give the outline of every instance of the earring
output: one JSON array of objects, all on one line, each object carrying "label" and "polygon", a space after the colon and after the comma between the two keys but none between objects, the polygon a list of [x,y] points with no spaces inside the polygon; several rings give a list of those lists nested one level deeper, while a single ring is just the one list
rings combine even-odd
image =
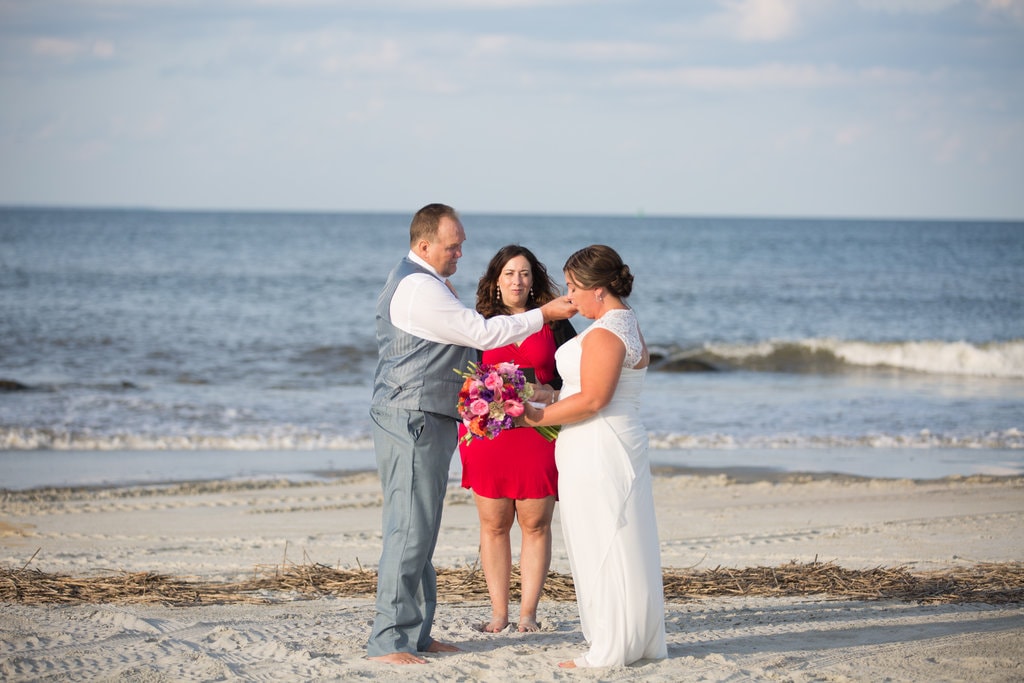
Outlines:
[{"label": "earring", "polygon": [[529,291],[529,296],[531,299],[534,298],[534,291],[532,287],[531,287]]},{"label": "earring", "polygon": [[500,286],[496,286],[495,293],[495,299],[499,301],[501,300],[501,293]]}]

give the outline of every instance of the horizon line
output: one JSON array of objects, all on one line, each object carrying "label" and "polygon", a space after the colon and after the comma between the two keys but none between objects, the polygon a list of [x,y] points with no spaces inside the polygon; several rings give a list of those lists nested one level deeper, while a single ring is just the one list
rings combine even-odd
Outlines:
[{"label": "horizon line", "polygon": [[[777,213],[717,213],[699,212],[685,213],[651,212],[636,210],[632,212],[602,212],[568,211],[456,209],[460,215],[475,216],[598,218],[705,219],[863,221],[950,222],[1024,223],[1024,217],[934,216],[912,215],[836,215]],[[181,207],[146,205],[31,203],[10,203],[0,202],[0,210],[105,211],[130,211],[164,213],[201,213],[298,214],[321,215],[341,214],[360,215],[388,215],[411,216],[417,209],[402,209],[281,208]]]}]

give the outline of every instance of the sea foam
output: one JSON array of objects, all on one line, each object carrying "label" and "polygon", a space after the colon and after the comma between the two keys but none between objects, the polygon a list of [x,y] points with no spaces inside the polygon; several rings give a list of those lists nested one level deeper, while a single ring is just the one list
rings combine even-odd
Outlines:
[{"label": "sea foam", "polygon": [[[0,428],[0,450],[116,451],[368,451],[373,449],[372,439],[365,437],[324,436],[315,434],[283,436],[271,434],[251,434],[238,436],[118,434],[108,435],[76,433],[46,429]],[[650,448],[660,450],[699,449],[706,450],[814,448],[923,449],[1024,449],[1024,432],[1011,427],[1005,430],[962,434],[934,433],[927,429],[911,433],[876,433],[857,435],[815,435],[781,434],[743,435],[721,433],[701,434],[678,432],[653,432],[649,434]]]}]

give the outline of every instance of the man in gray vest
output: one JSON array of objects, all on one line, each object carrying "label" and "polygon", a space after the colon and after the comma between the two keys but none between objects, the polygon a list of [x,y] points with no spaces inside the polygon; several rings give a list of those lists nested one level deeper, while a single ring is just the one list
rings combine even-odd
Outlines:
[{"label": "man in gray vest", "polygon": [[573,316],[577,310],[564,296],[527,313],[486,319],[459,301],[447,278],[456,271],[466,233],[454,208],[441,204],[429,204],[416,213],[410,227],[410,251],[389,276],[376,304],[376,332],[379,354],[370,413],[373,421],[374,446],[383,492],[383,547],[378,569],[376,616],[366,653],[370,659],[397,664],[426,663],[417,652],[454,652],[457,647],[434,640],[430,635],[436,603],[436,577],[431,560],[438,535],[451,457],[457,445],[459,419],[455,408],[462,379],[453,371],[476,359],[475,349],[495,348],[525,339],[548,322]]}]

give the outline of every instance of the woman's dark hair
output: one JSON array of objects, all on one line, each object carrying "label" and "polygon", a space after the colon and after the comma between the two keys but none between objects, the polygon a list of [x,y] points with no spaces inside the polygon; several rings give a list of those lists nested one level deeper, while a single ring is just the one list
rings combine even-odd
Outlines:
[{"label": "woman's dark hair", "polygon": [[566,262],[563,269],[580,288],[587,289],[603,287],[611,294],[620,299],[628,297],[631,293],[634,279],[628,265],[624,264],[618,253],[609,246],[597,244],[586,247],[572,254]]},{"label": "woman's dark hair", "polygon": [[532,293],[526,304],[527,309],[537,308],[558,297],[558,287],[549,275],[546,268],[528,248],[518,245],[505,245],[493,256],[485,272],[478,282],[476,301],[476,310],[488,319],[497,315],[507,315],[512,312],[497,295],[498,280],[505,265],[513,258],[519,256],[525,257],[530,264],[533,277]]}]

